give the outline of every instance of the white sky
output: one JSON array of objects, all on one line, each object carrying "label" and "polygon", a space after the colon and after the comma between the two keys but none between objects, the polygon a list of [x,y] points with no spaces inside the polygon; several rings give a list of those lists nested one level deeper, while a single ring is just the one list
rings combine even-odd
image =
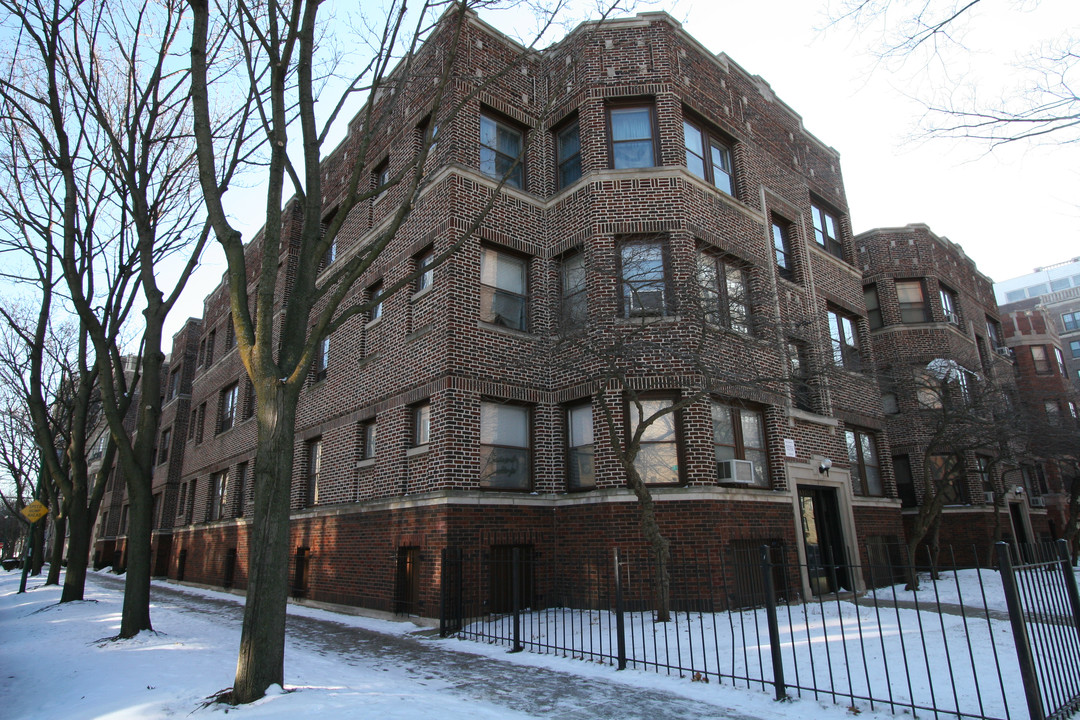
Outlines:
[{"label": "white sky", "polygon": [[[911,139],[923,107],[909,96],[925,95],[930,88],[947,88],[947,78],[974,81],[982,97],[994,97],[1022,82],[1011,72],[1011,65],[1024,51],[1059,32],[1080,27],[1080,4],[1072,0],[996,3],[972,17],[963,40],[974,52],[952,55],[928,67],[915,60],[899,68],[880,67],[866,51],[880,36],[872,30],[858,38],[849,26],[824,32],[826,0],[757,0],[737,3],[714,0],[681,0],[643,8],[666,10],[683,22],[684,28],[713,52],[724,52],[748,72],[762,76],[784,102],[802,116],[807,130],[840,153],[854,232],[919,222],[962,246],[982,272],[1000,281],[1080,254],[1080,207],[1076,191],[1080,162],[1080,147],[1015,145],[988,152],[986,145],[945,140],[915,141]],[[216,245],[205,254],[201,269],[167,326],[168,338],[188,316],[200,316],[203,296],[220,281],[224,260]],[[481,17],[509,34],[514,34],[513,17],[487,14]],[[246,204],[255,214],[250,230],[258,228],[259,196]]]}]

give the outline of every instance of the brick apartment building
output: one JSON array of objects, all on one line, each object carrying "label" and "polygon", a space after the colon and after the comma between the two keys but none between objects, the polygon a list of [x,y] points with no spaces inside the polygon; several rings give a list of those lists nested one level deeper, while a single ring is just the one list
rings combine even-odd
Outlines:
[{"label": "brick apartment building", "polygon": [[[855,237],[862,269],[873,349],[882,386],[893,465],[908,530],[925,500],[927,477],[938,483],[952,475],[941,520],[941,542],[955,546],[964,562],[969,547],[987,548],[999,527],[1003,535],[1024,543],[1047,537],[1050,531],[1042,503],[1030,501],[1041,494],[1035,482],[1026,496],[1003,492],[1009,478],[1007,469],[992,461],[1000,454],[988,435],[984,445],[977,431],[962,440],[944,432],[945,423],[963,419],[950,414],[950,401],[965,409],[980,401],[979,393],[1016,395],[1011,352],[1007,348],[990,278],[982,275],[960,246],[932,233],[925,225],[914,224],[903,227],[870,230]],[[995,490],[1005,503],[995,505]]]},{"label": "brick apartment building", "polygon": [[996,283],[995,290],[998,302],[1004,312],[1011,312],[1015,308],[1030,309],[1038,305],[1055,329],[1063,351],[1066,370],[1074,389],[1080,393],[1080,257],[1037,269],[1033,272]]},{"label": "brick apartment building", "polygon": [[[537,557],[571,557],[576,550],[643,544],[635,501],[604,429],[604,406],[624,433],[636,420],[620,391],[604,383],[604,360],[581,350],[629,337],[648,337],[648,347],[623,370],[649,411],[703,387],[716,388],[649,430],[639,459],[656,501],[659,524],[674,546],[716,550],[770,543],[799,560],[859,559],[866,547],[901,540],[903,528],[870,341],[872,321],[864,301],[861,252],[852,236],[837,153],[804,130],[800,117],[728,56],[711,54],[663,12],[580,27],[551,49],[529,54],[474,16],[465,27],[454,93],[466,108],[452,119],[432,118],[419,92],[370,170],[375,182],[413,156],[425,123],[438,124],[437,144],[429,156],[429,184],[405,226],[355,291],[364,298],[414,272],[452,244],[491,193],[500,192],[491,215],[459,251],[364,317],[351,320],[324,343],[299,406],[292,494],[295,593],[312,600],[437,616],[441,551],[448,547],[524,548]],[[190,321],[174,339],[155,486],[159,514],[154,571],[195,583],[245,586],[255,433],[253,394],[234,346],[225,285],[206,297],[203,319]],[[395,207],[394,188],[351,211],[329,264],[359,250]],[[352,135],[323,163],[329,189],[351,170]],[[745,371],[740,380],[707,376],[701,365],[671,361],[691,352]],[[287,294],[290,270],[306,260],[287,246],[281,259],[280,303]],[[827,572],[801,578],[806,595],[834,590]],[[509,63],[515,70],[466,99],[482,79]],[[524,159],[497,192],[498,179],[519,150]],[[933,333],[965,336],[938,319]],[[858,577],[839,580],[845,588],[862,585]],[[422,52],[439,52],[440,34]],[[258,236],[247,247],[253,257],[260,251]]]},{"label": "brick apartment building", "polygon": [[1047,509],[1051,534],[1057,536],[1065,528],[1069,511],[1069,490],[1077,480],[1076,458],[1080,455],[1080,447],[1074,447],[1078,434],[1072,431],[1080,421],[1080,400],[1075,387],[1069,380],[1067,357],[1055,320],[1061,316],[1060,309],[1053,310],[1042,304],[1043,297],[1036,297],[1001,306],[1003,330],[1006,342],[1014,354],[1019,396],[1036,438],[1029,449],[1034,458],[1042,460],[1020,466],[1013,491],[1027,492],[1028,487],[1036,490],[1030,497],[1032,506],[1044,505]]}]

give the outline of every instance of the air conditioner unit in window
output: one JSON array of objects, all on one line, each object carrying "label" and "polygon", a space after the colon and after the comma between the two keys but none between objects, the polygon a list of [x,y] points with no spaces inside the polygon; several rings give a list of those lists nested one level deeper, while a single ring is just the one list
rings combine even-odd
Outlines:
[{"label": "air conditioner unit in window", "polygon": [[984,494],[984,503],[991,505],[995,504],[994,492],[990,491],[986,491]]},{"label": "air conditioner unit in window", "polygon": [[718,479],[721,483],[753,484],[754,480],[754,462],[745,460],[732,460],[717,461]]},{"label": "air conditioner unit in window", "polygon": [[1036,508],[1045,508],[1045,499],[1040,496],[1035,496],[1029,495],[1029,503],[1031,507]]},{"label": "air conditioner unit in window", "polygon": [[1010,359],[1013,357],[1013,350],[1006,346],[1000,346],[995,348],[996,353]]},{"label": "air conditioner unit in window", "polygon": [[959,316],[955,313],[949,312],[951,313],[946,313],[946,320],[950,323],[959,326],[961,325]]}]

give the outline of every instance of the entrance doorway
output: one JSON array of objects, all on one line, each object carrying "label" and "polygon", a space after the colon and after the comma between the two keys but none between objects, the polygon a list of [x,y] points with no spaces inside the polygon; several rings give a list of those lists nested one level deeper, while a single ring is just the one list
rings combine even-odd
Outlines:
[{"label": "entrance doorway", "polygon": [[1022,503],[1013,502],[1009,504],[1010,516],[1012,523],[1017,552],[1021,558],[1027,558],[1031,550],[1030,546],[1031,540],[1027,531],[1027,526],[1024,521],[1024,511]]},{"label": "entrance doorway", "polygon": [[809,587],[815,596],[852,588],[848,566],[836,489],[816,486],[798,486],[798,496]]}]

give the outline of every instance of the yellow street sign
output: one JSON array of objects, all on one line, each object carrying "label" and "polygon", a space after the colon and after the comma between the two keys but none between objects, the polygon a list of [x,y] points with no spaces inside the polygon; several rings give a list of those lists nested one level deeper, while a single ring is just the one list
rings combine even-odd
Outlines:
[{"label": "yellow street sign", "polygon": [[21,512],[31,523],[35,523],[48,513],[48,507],[39,501],[35,500],[35,501],[21,510]]}]

